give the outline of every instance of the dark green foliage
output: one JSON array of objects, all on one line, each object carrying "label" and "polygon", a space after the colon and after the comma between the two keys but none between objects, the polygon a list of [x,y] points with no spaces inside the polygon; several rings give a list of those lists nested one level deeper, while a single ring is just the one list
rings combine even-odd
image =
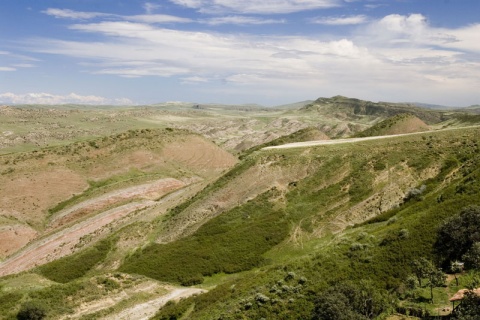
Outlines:
[{"label": "dark green foliage", "polygon": [[461,260],[466,253],[472,248],[475,243],[480,242],[480,206],[470,206],[462,210],[459,215],[453,216],[443,223],[438,232],[438,237],[435,246],[436,251],[441,260],[443,266],[447,268],[451,261]]},{"label": "dark green foliage", "polygon": [[366,281],[363,281],[358,284],[347,282],[338,284],[320,293],[315,302],[315,307],[312,319],[324,320],[373,319],[388,309],[390,305],[387,293],[379,290]]},{"label": "dark green foliage", "polygon": [[461,303],[455,311],[451,319],[464,320],[476,320],[480,319],[480,296],[476,295],[473,291],[467,291]]},{"label": "dark green foliage", "polygon": [[287,222],[282,211],[271,211],[268,199],[276,191],[271,191],[244,205],[221,215],[211,220],[205,224],[193,235],[169,244],[152,244],[129,257],[120,269],[125,272],[142,274],[159,280],[177,282],[186,285],[192,285],[202,282],[202,277],[212,275],[219,272],[232,273],[250,269],[261,264],[264,260],[262,254],[283,240],[287,234]]},{"label": "dark green foliage", "polygon": [[85,289],[85,285],[74,281],[67,284],[55,284],[42,289],[33,291],[28,294],[28,299],[35,301],[44,306],[48,312],[48,318],[55,319],[59,318],[59,315],[69,314],[74,311],[74,303],[75,305],[74,297],[79,298],[79,292]]},{"label": "dark green foliage", "polygon": [[59,259],[39,267],[38,268],[38,272],[44,276],[54,281],[61,283],[66,283],[83,276],[97,264],[105,258],[111,247],[111,242],[108,240],[103,240],[94,246],[76,254]]},{"label": "dark green foliage", "polygon": [[480,242],[475,242],[472,246],[462,257],[463,260],[467,269],[480,269]]},{"label": "dark green foliage", "polygon": [[47,315],[46,307],[42,304],[36,301],[28,301],[22,305],[19,312],[18,311],[17,318],[19,320],[40,320],[44,319]]},{"label": "dark green foliage", "polygon": [[[23,298],[23,294],[13,292],[9,292],[7,293],[1,292],[1,287],[0,290],[0,314],[4,313],[6,316],[8,311],[13,311],[14,309],[22,299]],[[11,315],[12,318],[15,315]]]},{"label": "dark green foliage", "polygon": [[176,320],[181,319],[182,315],[187,311],[190,306],[188,303],[182,303],[182,301],[178,302],[170,301],[166,304],[160,309],[152,320]]}]

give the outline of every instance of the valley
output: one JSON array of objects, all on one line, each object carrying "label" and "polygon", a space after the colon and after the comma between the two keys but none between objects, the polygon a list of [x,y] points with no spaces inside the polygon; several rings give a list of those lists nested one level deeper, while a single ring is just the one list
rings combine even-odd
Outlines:
[{"label": "valley", "polygon": [[451,280],[433,288],[436,303],[422,304],[430,292],[426,286],[407,289],[407,280],[414,272],[412,262],[420,257],[434,261],[438,260],[434,247],[439,226],[468,206],[480,206],[479,123],[478,115],[452,110],[430,110],[408,104],[376,103],[338,96],[278,108],[185,104],[166,104],[123,108],[68,106],[1,106],[2,135],[0,141],[0,319],[12,319],[27,301],[33,302],[46,311],[47,319],[210,319],[314,319],[320,302],[335,288],[371,295],[375,308],[369,315],[353,310],[366,318],[389,317],[405,309],[416,310],[420,307],[432,314],[450,307],[448,297],[480,275],[474,267],[464,272],[458,285]]}]

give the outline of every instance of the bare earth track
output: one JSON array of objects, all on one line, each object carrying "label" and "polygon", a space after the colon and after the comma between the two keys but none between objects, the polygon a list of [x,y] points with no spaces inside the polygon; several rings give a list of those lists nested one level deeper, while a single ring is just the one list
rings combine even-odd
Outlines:
[{"label": "bare earth track", "polygon": [[162,307],[169,301],[176,300],[205,292],[205,290],[194,288],[175,288],[167,294],[141,304],[138,304],[130,308],[124,310],[114,315],[108,316],[101,319],[103,320],[146,320],[151,318]]},{"label": "bare earth track", "polygon": [[[67,228],[57,232],[47,237],[34,242],[10,258],[0,263],[0,276],[21,272],[37,266],[70,254],[79,243],[84,236],[94,233],[114,222],[126,217],[131,214],[159,204],[160,201],[155,201],[147,199],[142,199],[110,209]],[[121,199],[141,196],[146,197],[154,195],[157,197],[164,195],[171,191],[179,189],[185,186],[185,183],[175,179],[168,178],[144,185],[125,189],[87,201],[60,214],[60,217],[65,217],[79,210],[85,210],[87,211],[105,207],[107,203],[112,203]]]},{"label": "bare earth track", "polygon": [[[406,136],[423,134],[429,131],[424,131],[422,132],[418,132],[402,134],[387,135],[367,137],[357,138],[336,139],[332,140],[324,140],[310,141],[291,143],[286,144],[277,146],[266,147],[261,150],[283,149],[308,147],[326,145],[333,145],[347,143],[351,143],[372,140],[384,139],[388,138]],[[441,131],[458,130],[467,128],[469,127],[464,127],[460,128],[451,128],[436,130],[436,132]],[[480,127],[480,126],[472,126],[475,127]]]}]

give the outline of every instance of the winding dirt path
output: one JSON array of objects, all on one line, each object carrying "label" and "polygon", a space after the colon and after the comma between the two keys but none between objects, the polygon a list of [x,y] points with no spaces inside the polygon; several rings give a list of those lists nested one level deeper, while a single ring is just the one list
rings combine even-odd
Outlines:
[{"label": "winding dirt path", "polygon": [[156,202],[147,200],[139,202],[133,203],[125,205],[106,211],[101,214],[68,228],[62,230],[48,237],[35,242],[28,246],[17,254],[1,263],[0,266],[0,276],[18,273],[67,255],[71,253],[76,245],[80,242],[82,237],[86,235],[91,234],[112,222],[126,216],[135,211],[145,209],[156,204]]},{"label": "winding dirt path", "polygon": [[407,136],[422,134],[430,132],[437,132],[455,130],[467,129],[472,128],[476,128],[480,127],[480,126],[469,126],[465,127],[449,128],[444,129],[418,132],[402,134],[387,135],[370,137],[356,138],[337,139],[329,140],[321,140],[300,142],[290,143],[277,146],[272,146],[263,148],[262,150],[284,149],[291,148],[297,148],[317,146],[326,145],[333,145],[347,143],[351,143],[372,140],[376,140],[396,137]]},{"label": "winding dirt path", "polygon": [[102,318],[102,320],[147,320],[154,316],[157,311],[169,301],[173,300],[177,300],[191,296],[195,294],[199,294],[207,291],[205,290],[194,288],[176,288],[167,294],[155,299],[148,301],[144,303],[138,304],[130,308],[124,310],[119,313]]},{"label": "winding dirt path", "polygon": [[[4,261],[0,263],[0,277],[7,275],[21,272],[27,270],[36,266],[44,264],[72,253],[77,245],[81,242],[84,236],[97,233],[110,226],[133,213],[152,207],[166,201],[171,201],[169,195],[158,201],[143,199],[138,200],[107,210],[74,225],[56,232],[51,235],[33,242],[22,250]],[[187,185],[185,183],[175,179],[167,178],[169,179],[162,179],[157,182],[117,191],[109,195],[108,197],[104,196],[89,200],[75,207],[73,211],[68,210],[60,216],[65,218],[77,210],[85,210],[89,211],[103,208],[108,204],[113,204],[121,200],[131,200],[140,196],[146,198],[153,193],[156,197],[174,190],[180,190]],[[172,192],[179,196],[181,193]]]}]

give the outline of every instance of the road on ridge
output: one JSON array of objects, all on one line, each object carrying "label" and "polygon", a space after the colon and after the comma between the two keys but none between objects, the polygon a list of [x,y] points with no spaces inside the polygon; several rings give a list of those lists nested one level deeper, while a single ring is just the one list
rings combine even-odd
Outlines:
[{"label": "road on ridge", "polygon": [[368,137],[358,138],[335,139],[333,140],[321,140],[300,142],[290,143],[282,145],[266,147],[261,150],[283,149],[292,148],[297,148],[317,146],[326,145],[331,145],[347,143],[351,143],[363,141],[384,139],[389,138],[405,136],[415,135],[432,132],[448,131],[453,130],[466,129],[471,128],[480,127],[480,126],[467,126],[469,127],[450,128],[437,130],[417,132],[413,133],[402,134],[388,135]]}]

